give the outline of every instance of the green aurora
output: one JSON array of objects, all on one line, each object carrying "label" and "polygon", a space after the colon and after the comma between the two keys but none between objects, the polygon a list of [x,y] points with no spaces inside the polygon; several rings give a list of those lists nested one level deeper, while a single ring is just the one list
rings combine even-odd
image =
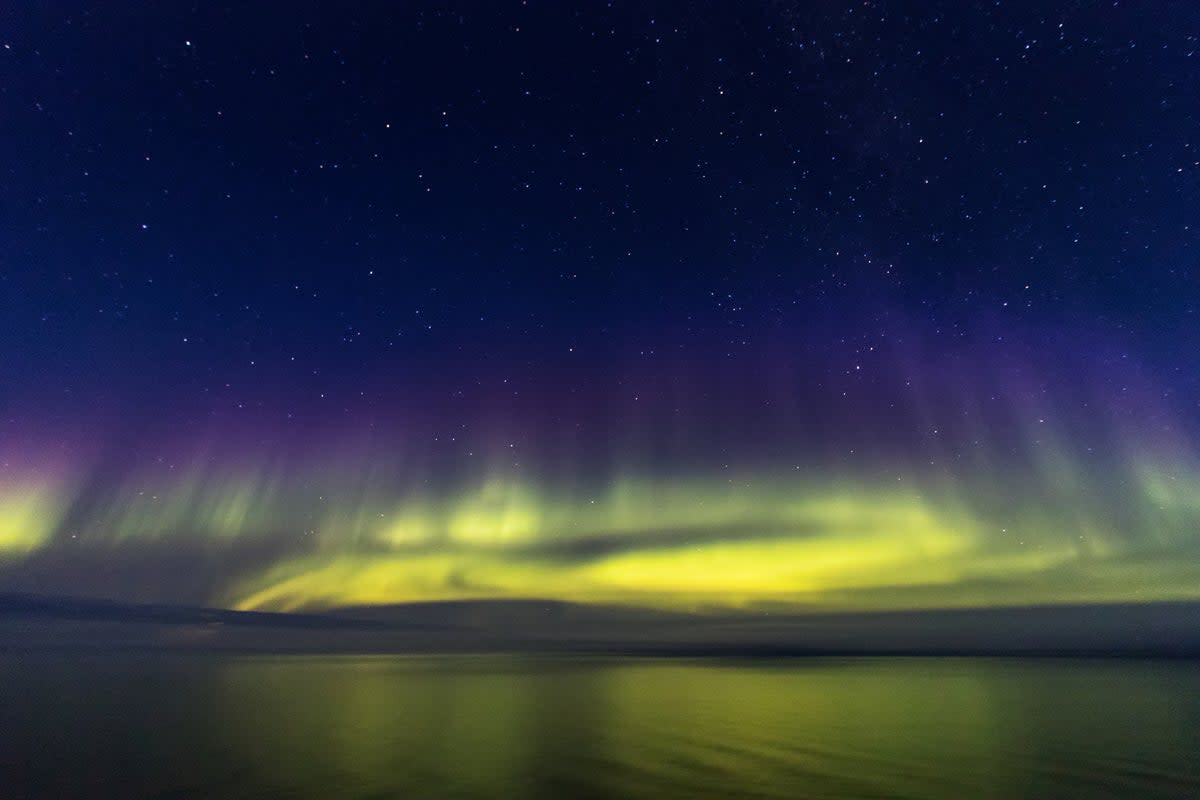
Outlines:
[{"label": "green aurora", "polygon": [[[604,484],[569,486],[496,472],[467,488],[397,491],[385,472],[348,482],[349,470],[281,470],[268,464],[238,471],[202,465],[132,478],[88,498],[82,526],[78,484],[48,471],[6,482],[0,496],[0,555],[6,576],[51,574],[59,561],[73,559],[103,569],[163,545],[189,553],[216,576],[205,596],[188,599],[236,609],[291,610],[435,600],[537,598],[669,608],[762,608],[878,609],[1165,600],[1200,598],[1200,484],[1194,472],[1149,461],[1134,462],[1122,477],[1101,481],[1057,458],[1053,473],[1037,473],[1038,481],[997,474],[973,480],[916,471],[838,478],[764,471],[732,477],[625,476]],[[163,589],[134,585],[112,585],[110,595],[141,600],[176,599]]]}]

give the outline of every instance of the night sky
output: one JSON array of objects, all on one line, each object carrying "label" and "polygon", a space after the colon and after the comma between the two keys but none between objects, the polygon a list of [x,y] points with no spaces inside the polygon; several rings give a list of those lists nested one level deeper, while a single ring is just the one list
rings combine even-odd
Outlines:
[{"label": "night sky", "polygon": [[1027,3],[569,3],[9,4],[0,17],[0,590],[277,610],[432,600],[534,598],[675,608],[899,609],[1200,599],[1200,5],[1190,2]]}]

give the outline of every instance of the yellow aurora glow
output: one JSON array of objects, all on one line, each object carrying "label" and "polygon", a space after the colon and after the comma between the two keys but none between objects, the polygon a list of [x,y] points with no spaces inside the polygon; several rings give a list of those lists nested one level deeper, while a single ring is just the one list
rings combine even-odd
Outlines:
[{"label": "yellow aurora glow", "polygon": [[[494,481],[476,492],[440,504],[427,501],[376,515],[377,523],[351,546],[330,532],[315,550],[283,561],[232,588],[222,600],[238,608],[283,610],[452,599],[531,597],[663,607],[738,607],[764,603],[853,608],[1168,599],[1200,595],[1200,569],[1182,567],[1162,553],[1140,549],[1096,516],[1035,507],[1008,514],[1007,528],[962,502],[893,489],[764,481],[751,482],[624,481],[596,497],[567,499],[520,483],[503,492]],[[1181,523],[1186,514],[1176,510],[1174,522]]]},{"label": "yellow aurora glow", "polygon": [[54,482],[38,479],[0,486],[0,558],[11,558],[34,551],[43,546],[54,533],[66,508],[63,488]]},{"label": "yellow aurora glow", "polygon": [[624,482],[599,497],[572,504],[518,484],[512,492],[499,491],[495,482],[440,509],[417,514],[405,511],[380,523],[376,541],[384,549],[367,553],[334,549],[285,562],[235,589],[229,598],[237,608],[290,610],[311,607],[487,597],[543,597],[585,602],[632,602],[645,605],[741,604],[767,598],[794,600],[837,588],[918,582],[946,583],[955,579],[955,564],[974,548],[977,534],[970,519],[936,513],[915,497],[897,494],[866,498],[849,494],[808,498],[785,486],[739,487],[697,481],[665,484]]},{"label": "yellow aurora glow", "polygon": [[[61,523],[75,496],[61,483],[11,482],[0,495],[0,552],[11,566],[23,559],[82,551],[100,564],[170,539],[173,547],[189,543],[220,569],[216,593],[204,601],[237,609],[290,610],[457,599],[536,598],[670,608],[730,608],[760,606],[863,609],[1200,598],[1200,545],[1196,533],[1200,515],[1188,469],[1136,461],[1119,502],[1109,503],[1074,477],[1051,490],[994,480],[969,484],[908,476],[851,480],[764,474],[735,479],[627,476],[600,487],[563,486],[502,474],[485,475],[471,490],[398,489],[385,479],[323,478],[318,471],[284,473],[265,464],[233,474],[198,464],[166,474],[129,477],[90,500],[86,522],[68,536]],[[265,563],[241,560],[250,546],[274,553]]]}]

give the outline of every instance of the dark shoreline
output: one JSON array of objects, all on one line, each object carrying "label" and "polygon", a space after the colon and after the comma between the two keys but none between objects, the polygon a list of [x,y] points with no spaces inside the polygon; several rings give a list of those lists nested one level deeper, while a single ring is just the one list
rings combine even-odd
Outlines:
[{"label": "dark shoreline", "polygon": [[689,614],[620,607],[597,607],[531,600],[446,602],[294,614],[160,605],[127,604],[99,599],[0,593],[0,653],[60,652],[178,652],[228,654],[526,654],[663,658],[1009,657],[1028,658],[1200,658],[1200,603],[1188,602],[805,614],[751,613]]}]

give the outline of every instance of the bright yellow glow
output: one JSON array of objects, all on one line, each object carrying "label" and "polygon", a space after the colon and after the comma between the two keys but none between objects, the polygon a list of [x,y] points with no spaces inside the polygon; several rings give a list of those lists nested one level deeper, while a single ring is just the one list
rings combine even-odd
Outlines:
[{"label": "bright yellow glow", "polygon": [[540,519],[538,498],[531,488],[517,483],[493,479],[487,482],[479,493],[462,500],[453,512],[448,525],[451,540],[468,544],[499,545],[530,541],[540,533]]},{"label": "bright yellow glow", "polygon": [[[964,515],[938,514],[916,496],[895,493],[870,499],[843,494],[801,499],[774,486],[717,492],[712,484],[668,486],[662,494],[618,487],[611,495],[585,499],[577,509],[546,502],[542,520],[575,520],[559,534],[533,525],[533,513],[518,515],[520,535],[514,535],[511,508],[528,508],[532,505],[491,500],[491,516],[481,512],[477,495],[466,499],[463,511],[449,510],[446,534],[437,546],[436,515],[423,510],[386,521],[375,540],[394,545],[392,553],[345,552],[302,557],[277,566],[235,590],[229,599],[240,609],[280,609],[490,597],[548,597],[585,602],[627,602],[666,606],[696,604],[743,604],[758,600],[811,601],[830,591],[883,586],[951,583],[960,577],[979,541],[973,522]],[[463,519],[471,520],[473,536],[463,535]],[[694,507],[715,509],[711,518]]]},{"label": "bright yellow glow", "polygon": [[[59,482],[10,476],[0,486],[0,555],[11,561],[45,549],[108,564],[141,548],[164,546],[202,555],[219,580],[210,602],[246,609],[314,609],[333,606],[479,598],[538,598],[676,608],[749,607],[772,603],[813,608],[900,608],[1200,598],[1200,470],[1189,460],[1130,459],[1128,471],[1118,480],[1092,474],[1060,457],[1046,455],[1036,481],[1000,470],[986,478],[910,473],[851,478],[762,471],[730,477],[657,477],[626,474],[606,484],[537,481],[504,472],[483,476],[472,484],[434,489],[419,483],[399,484],[385,472],[280,469],[268,462],[243,464],[236,473],[204,460],[122,476],[110,486],[88,492],[84,511]],[[68,510],[78,522],[62,529]]]},{"label": "bright yellow glow", "polygon": [[[337,522],[354,536],[330,537],[315,550],[286,560],[231,588],[221,600],[242,609],[294,609],[455,599],[536,597],[581,602],[624,603],[662,607],[735,607],[777,602],[812,607],[867,608],[1189,598],[1200,594],[1200,567],[1173,567],[1161,556],[1143,557],[1104,517],[1075,508],[1035,503],[982,511],[945,486],[919,491],[858,483],[772,480],[745,481],[625,479],[602,491],[549,492],[511,480],[490,482],[462,495],[411,500],[393,509]],[[352,542],[372,542],[366,550]]]},{"label": "bright yellow glow", "polygon": [[437,524],[432,512],[414,500],[408,508],[392,515],[380,527],[371,538],[382,546],[394,548],[407,548],[433,540]]},{"label": "bright yellow glow", "polygon": [[58,524],[64,509],[64,503],[55,488],[48,484],[31,484],[0,488],[0,557],[28,553],[40,547],[52,533]]}]

